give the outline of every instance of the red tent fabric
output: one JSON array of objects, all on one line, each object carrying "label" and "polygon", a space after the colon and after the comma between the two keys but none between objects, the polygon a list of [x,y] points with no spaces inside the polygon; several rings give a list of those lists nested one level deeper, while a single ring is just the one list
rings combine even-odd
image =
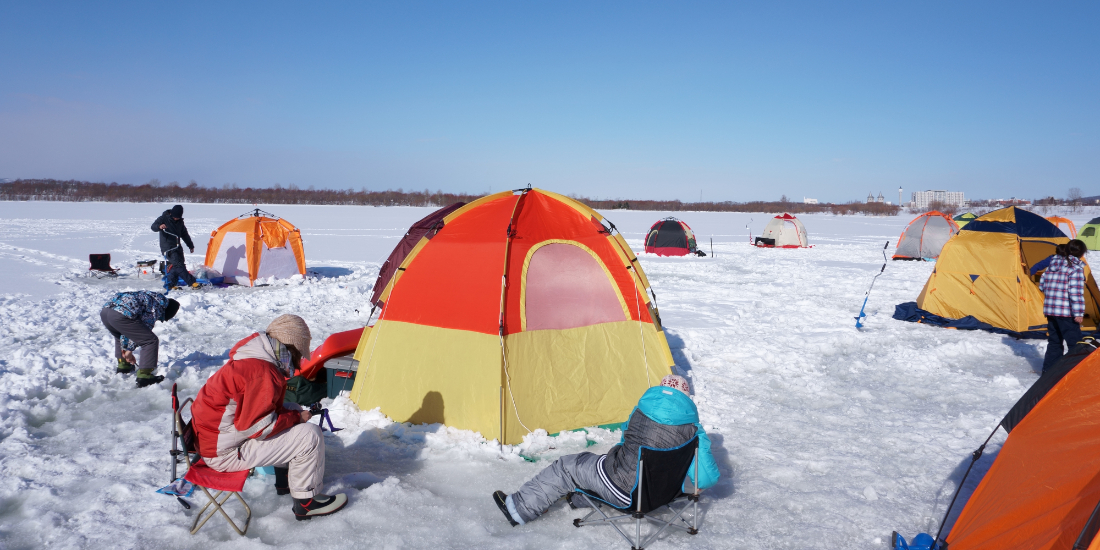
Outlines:
[{"label": "red tent fabric", "polygon": [[377,307],[381,307],[381,294],[398,267],[409,253],[424,236],[431,238],[443,227],[443,220],[448,214],[467,204],[463,202],[458,202],[440,209],[432,213],[413,224],[391,253],[381,268],[380,273],[374,285],[370,303]]}]

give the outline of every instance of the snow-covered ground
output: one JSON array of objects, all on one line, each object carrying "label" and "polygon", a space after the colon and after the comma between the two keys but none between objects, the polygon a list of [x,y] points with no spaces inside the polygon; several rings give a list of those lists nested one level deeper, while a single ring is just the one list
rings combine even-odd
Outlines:
[{"label": "snow-covered ground", "polygon": [[[292,518],[289,497],[277,497],[268,479],[251,478],[245,488],[255,516],[243,540],[216,518],[195,537],[188,534],[190,517],[174,499],[153,493],[169,479],[170,381],[190,397],[224,361],[228,347],[282,313],[299,313],[310,323],[317,345],[328,335],[366,323],[369,291],[382,261],[410,223],[431,209],[305,206],[272,206],[267,209],[294,222],[303,232],[310,278],[258,288],[231,288],[178,293],[183,309],[174,321],[159,325],[162,370],[170,379],[157,388],[134,389],[132,379],[114,375],[110,338],[99,322],[99,308],[117,290],[159,287],[157,280],[87,278],[87,253],[111,252],[113,264],[129,273],[136,260],[157,258],[156,235],[148,227],[166,204],[0,203],[0,537],[1,548],[77,547],[126,548],[292,547],[297,548],[540,548],[621,547],[623,542],[609,529],[572,527],[573,512],[559,503],[537,522],[512,529],[489,498],[492,489],[513,490],[559,455],[585,450],[603,452],[618,440],[618,433],[597,429],[551,437],[536,435],[504,452],[478,434],[444,427],[395,424],[377,412],[360,412],[344,397],[329,405],[341,432],[327,435],[327,490],[349,492],[349,508],[335,516],[299,523]],[[803,216],[814,249],[768,250],[747,246],[749,232],[760,234],[769,214],[676,213],[694,228],[704,251],[714,242],[715,258],[662,258],[640,255],[656,292],[678,370],[691,378],[704,425],[711,435],[724,479],[706,494],[700,535],[668,534],[654,548],[884,548],[891,529],[908,534],[934,530],[972,452],[1037,376],[1045,344],[979,332],[946,330],[891,320],[894,304],[915,299],[933,266],[926,262],[891,262],[871,296],[866,330],[856,331],[853,321],[872,277],[882,264],[882,244],[894,241],[910,217]],[[185,217],[197,246],[189,265],[201,263],[210,230],[247,209],[239,205],[189,205]],[[665,212],[607,212],[637,252],[648,227]],[[1096,213],[1071,214],[1079,227]],[[1003,436],[981,462],[987,466]]]}]

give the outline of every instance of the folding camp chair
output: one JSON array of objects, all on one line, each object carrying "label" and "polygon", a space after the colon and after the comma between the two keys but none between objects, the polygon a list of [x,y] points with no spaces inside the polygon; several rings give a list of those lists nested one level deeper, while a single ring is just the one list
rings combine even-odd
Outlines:
[{"label": "folding camp chair", "polygon": [[[193,403],[193,398],[187,398],[175,411],[175,420],[178,433],[188,465],[188,470],[183,479],[199,487],[209,500],[196,514],[190,530],[191,534],[197,533],[216,512],[220,512],[233,529],[243,537],[247,531],[251,517],[251,509],[240,493],[249,474],[249,470],[234,472],[220,472],[211,468],[205,464],[201,457],[193,458],[191,454],[197,454],[194,431],[191,421],[184,423],[182,419],[182,410]],[[240,528],[222,507],[232,496],[236,496],[246,511],[243,528]],[[209,493],[211,489],[217,491],[216,495]]]},{"label": "folding camp chair", "polygon": [[[696,486],[688,495],[681,491],[690,467],[694,464],[696,481],[698,478],[698,436],[678,447],[665,449],[656,449],[644,446],[639,449],[636,484],[631,494],[631,503],[620,508],[582,490],[576,491],[593,510],[582,518],[574,519],[574,526],[610,524],[634,550],[642,550],[670,527],[680,529],[691,535],[698,534],[698,506],[700,491]],[[643,538],[642,526],[647,521],[660,527]],[[604,504],[623,514],[617,515],[608,515],[601,509]],[[634,523],[633,538],[624,530],[622,524],[626,524],[628,529],[630,523]],[[690,524],[683,516],[690,507],[692,511]],[[590,519],[598,513],[600,517]]]},{"label": "folding camp chair", "polygon": [[111,267],[110,264],[111,254],[89,254],[89,260],[90,264],[89,271],[97,277],[108,276],[117,276],[117,270]]}]

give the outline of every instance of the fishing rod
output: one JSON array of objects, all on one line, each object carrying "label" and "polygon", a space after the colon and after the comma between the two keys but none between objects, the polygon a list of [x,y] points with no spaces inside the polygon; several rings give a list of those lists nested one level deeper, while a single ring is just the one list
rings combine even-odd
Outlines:
[{"label": "fishing rod", "polygon": [[884,261],[879,273],[875,275],[868,290],[865,295],[865,299],[858,316],[855,318],[856,322],[856,328],[858,329],[863,328],[862,320],[866,318],[865,309],[870,293],[878,277],[883,273],[888,262],[886,255],[886,250],[889,245],[889,239],[882,250]]}]

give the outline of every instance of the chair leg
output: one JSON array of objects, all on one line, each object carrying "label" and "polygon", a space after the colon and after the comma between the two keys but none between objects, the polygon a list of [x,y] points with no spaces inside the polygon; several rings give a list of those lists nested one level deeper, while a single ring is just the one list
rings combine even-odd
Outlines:
[{"label": "chair leg", "polygon": [[[195,520],[193,521],[190,533],[194,535],[214,516],[216,512],[220,512],[226,520],[239,535],[244,536],[247,531],[251,517],[251,510],[244,499],[236,492],[219,491],[212,496],[208,490],[204,486],[199,486],[208,497],[208,501],[196,514]],[[245,509],[246,513],[243,530],[237,526],[233,520],[224,509],[223,505],[229,500],[231,496],[236,496]],[[214,507],[207,514],[206,510],[212,506]]]},{"label": "chair leg", "polygon": [[[603,523],[610,524],[621,537],[633,548],[637,548],[637,543],[630,538],[616,522],[618,520],[630,518],[630,515],[609,516],[603,512],[601,507],[590,499],[584,493],[580,493],[581,495],[592,509],[594,510],[583,518],[574,519],[574,525],[578,527]],[[590,517],[598,512],[602,519],[589,520]]]}]

